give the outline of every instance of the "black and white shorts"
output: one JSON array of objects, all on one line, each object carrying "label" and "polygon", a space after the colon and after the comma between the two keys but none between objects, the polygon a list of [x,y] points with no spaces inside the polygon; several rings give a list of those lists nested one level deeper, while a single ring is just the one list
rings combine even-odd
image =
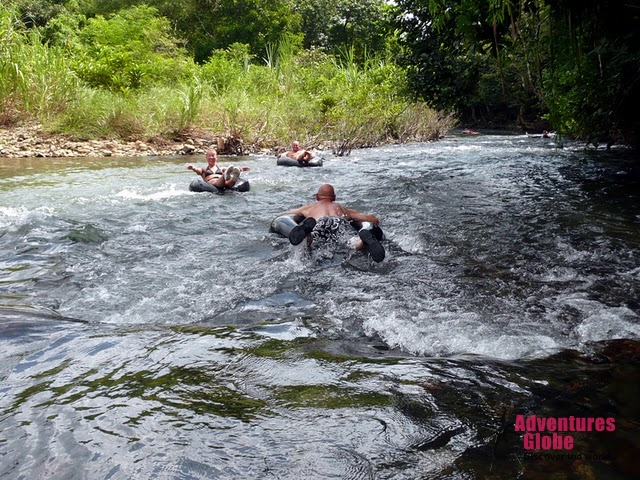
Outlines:
[{"label": "black and white shorts", "polygon": [[349,232],[352,232],[353,230],[350,224],[347,220],[338,217],[328,216],[317,218],[316,224],[312,232],[314,242],[327,243],[341,243],[347,241],[350,237]]}]

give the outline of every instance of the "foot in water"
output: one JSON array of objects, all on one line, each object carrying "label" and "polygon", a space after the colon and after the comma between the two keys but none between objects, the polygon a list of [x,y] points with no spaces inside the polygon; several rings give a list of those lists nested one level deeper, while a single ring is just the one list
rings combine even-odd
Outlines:
[{"label": "foot in water", "polygon": [[311,232],[315,226],[316,222],[314,218],[308,217],[303,220],[300,224],[292,229],[289,235],[289,240],[292,245],[297,245],[301,243]]},{"label": "foot in water", "polygon": [[371,256],[372,259],[376,262],[381,262],[385,257],[385,252],[384,248],[380,242],[375,238],[369,230],[363,229],[359,231],[359,236],[365,245],[365,248]]}]

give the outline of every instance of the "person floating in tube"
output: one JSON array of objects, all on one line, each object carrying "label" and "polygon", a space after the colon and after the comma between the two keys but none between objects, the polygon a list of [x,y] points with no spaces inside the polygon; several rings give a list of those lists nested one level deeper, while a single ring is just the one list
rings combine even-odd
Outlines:
[{"label": "person floating in tube", "polygon": [[284,156],[294,159],[301,163],[306,163],[315,157],[310,150],[310,148],[301,149],[299,141],[295,140],[292,144],[291,150],[286,152]]},{"label": "person floating in tube", "polygon": [[[380,221],[374,215],[362,213],[335,202],[336,196],[333,186],[329,184],[322,184],[315,195],[316,201],[315,203],[286,211],[275,219],[272,228],[279,233],[288,237],[291,244],[297,245],[307,238],[309,246],[313,241],[334,242],[339,241],[344,232],[351,230],[355,226],[358,230],[359,239],[355,245],[356,250],[362,250],[367,251],[375,262],[381,262],[385,257],[385,251],[380,241],[384,235],[378,225]],[[301,220],[297,222],[291,216],[297,216]]]},{"label": "person floating in tube", "polygon": [[211,149],[206,152],[206,158],[208,163],[207,167],[196,167],[192,165],[187,166],[187,169],[193,171],[202,177],[204,181],[218,188],[232,188],[237,182],[241,172],[250,170],[250,167],[236,167],[232,165],[224,168],[217,166],[217,150]]}]

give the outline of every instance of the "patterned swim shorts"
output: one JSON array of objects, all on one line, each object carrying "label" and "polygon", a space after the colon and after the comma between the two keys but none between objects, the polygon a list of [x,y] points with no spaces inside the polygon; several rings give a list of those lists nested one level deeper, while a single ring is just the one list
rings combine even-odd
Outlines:
[{"label": "patterned swim shorts", "polygon": [[317,218],[316,224],[312,232],[314,242],[329,243],[337,243],[346,241],[349,237],[349,231],[352,230],[350,223],[344,219],[338,217],[328,216]]}]

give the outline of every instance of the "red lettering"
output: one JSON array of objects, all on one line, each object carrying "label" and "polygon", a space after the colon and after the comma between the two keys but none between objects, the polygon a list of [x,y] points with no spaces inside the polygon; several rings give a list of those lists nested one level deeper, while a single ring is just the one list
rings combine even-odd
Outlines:
[{"label": "red lettering", "polygon": [[553,432],[556,431],[557,424],[556,423],[556,419],[554,418],[548,418],[547,421],[547,429],[549,432]]},{"label": "red lettering", "polygon": [[592,431],[593,429],[593,425],[595,421],[596,420],[592,417],[588,417],[587,420],[588,425],[587,429],[588,431]]},{"label": "red lettering", "polygon": [[518,415],[516,416],[515,425],[515,430],[516,432],[520,432],[525,431],[525,425],[524,416],[522,415]]},{"label": "red lettering", "polygon": [[574,441],[572,437],[573,436],[565,436],[564,439],[564,448],[567,450],[572,450],[574,445]]},{"label": "red lettering", "polygon": [[564,449],[569,450],[573,449],[574,441],[572,437],[559,435],[554,432],[553,435],[542,435],[539,433],[533,433],[529,432],[524,435],[524,446],[525,450],[560,450]]},{"label": "red lettering", "polygon": [[615,419],[611,417],[609,417],[606,419],[607,427],[607,431],[611,432],[614,431],[615,431]]},{"label": "red lettering", "polygon": [[543,418],[538,418],[537,421],[538,431],[543,432],[545,429],[546,422],[546,418],[542,417]]},{"label": "red lettering", "polygon": [[566,432],[568,429],[569,431],[569,420],[566,418],[559,418],[558,421],[558,431],[561,432]]},{"label": "red lettering", "polygon": [[567,431],[568,429],[568,419],[566,418],[559,418],[558,421],[558,425],[557,430],[560,431]]},{"label": "red lettering", "polygon": [[574,417],[572,416],[569,417],[570,426],[569,430],[571,431],[575,431],[574,422]]},{"label": "red lettering", "polygon": [[600,432],[604,431],[605,427],[605,420],[602,418],[600,417],[596,419],[595,424],[595,429],[599,432]]},{"label": "red lettering", "polygon": [[524,449],[526,450],[530,450],[534,449],[534,435],[531,433],[526,433],[524,436]]}]

